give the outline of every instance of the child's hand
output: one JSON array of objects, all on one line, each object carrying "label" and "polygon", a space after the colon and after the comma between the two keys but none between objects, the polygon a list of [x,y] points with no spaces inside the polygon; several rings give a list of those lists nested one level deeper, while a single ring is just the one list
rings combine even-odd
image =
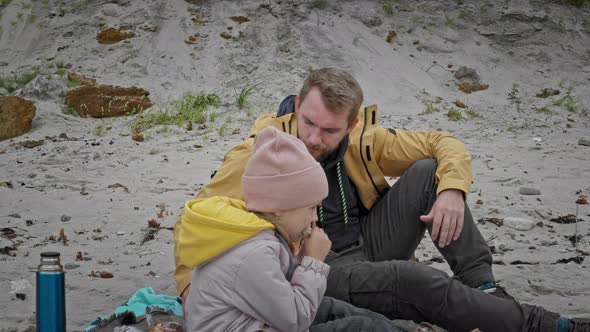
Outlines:
[{"label": "child's hand", "polygon": [[305,239],[302,248],[302,256],[308,256],[323,262],[325,259],[331,247],[331,242],[328,237],[321,228],[317,227],[314,221],[312,226],[310,235]]}]

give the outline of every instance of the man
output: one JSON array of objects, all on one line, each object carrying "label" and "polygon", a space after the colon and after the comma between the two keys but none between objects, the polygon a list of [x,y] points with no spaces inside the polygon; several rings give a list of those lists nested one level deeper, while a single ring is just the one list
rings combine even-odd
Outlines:
[{"label": "man", "polygon": [[[202,198],[219,195],[242,199],[241,177],[250,154],[256,133],[265,127],[271,126],[300,138],[314,158],[322,164],[329,182],[329,195],[318,208],[318,221],[332,241],[332,252],[326,261],[331,267],[326,295],[395,318],[429,321],[454,330],[479,327],[487,331],[511,330],[515,327],[555,331],[559,322],[569,326],[570,322],[541,308],[519,304],[515,301],[492,296],[473,288],[491,291],[497,290],[491,268],[492,258],[489,248],[480,234],[464,201],[471,184],[471,159],[463,144],[449,135],[434,131],[426,132],[387,129],[377,126],[377,106],[361,108],[363,93],[355,79],[344,71],[329,68],[313,71],[308,75],[298,96],[282,101],[280,113],[289,113],[283,116],[265,115],[257,119],[247,140],[236,146],[227,154],[222,165],[209,184],[200,191],[197,197]],[[448,278],[445,273],[409,260],[427,228],[437,247],[449,264],[457,280]],[[179,294],[185,298],[189,288],[191,270],[177,257],[176,277]],[[390,189],[385,177],[400,177]],[[175,243],[182,224],[180,220],[175,227]],[[477,312],[487,313],[483,318]]]}]

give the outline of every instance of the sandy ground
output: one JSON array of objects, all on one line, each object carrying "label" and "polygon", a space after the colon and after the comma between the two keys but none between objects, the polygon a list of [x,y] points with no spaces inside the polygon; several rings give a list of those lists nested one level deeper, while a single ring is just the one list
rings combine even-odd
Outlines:
[{"label": "sandy ground", "polygon": [[[25,331],[34,325],[35,296],[33,271],[42,251],[60,251],[67,270],[67,330],[81,330],[97,316],[109,313],[141,287],[151,286],[159,293],[175,295],[172,227],[184,204],[210,177],[230,147],[244,138],[257,115],[275,111],[282,97],[297,92],[308,69],[329,66],[350,69],[365,91],[365,104],[379,104],[382,125],[393,128],[446,130],[463,140],[474,157],[474,186],[467,200],[476,219],[518,217],[529,219],[535,227],[526,231],[488,222],[479,226],[484,236],[495,249],[495,275],[515,298],[573,316],[590,316],[590,275],[589,271],[590,205],[578,205],[579,252],[566,237],[574,234],[575,224],[559,224],[549,220],[576,212],[576,201],[580,195],[590,195],[590,146],[584,145],[590,138],[590,74],[590,12],[588,7],[579,9],[560,1],[479,1],[467,4],[453,1],[389,1],[392,11],[386,10],[382,1],[328,1],[326,8],[311,8],[312,1],[47,1],[11,1],[2,11],[0,37],[0,74],[22,73],[37,65],[42,74],[15,93],[35,102],[37,111],[32,130],[23,136],[0,142],[0,227],[15,230],[16,238],[0,237],[0,248],[16,245],[16,249],[0,256],[0,331]],[[70,66],[70,70],[94,77],[102,84],[142,87],[150,91],[152,101],[161,106],[187,92],[220,94],[222,105],[210,111],[217,117],[203,129],[187,130],[173,126],[150,130],[144,142],[134,142],[129,135],[133,116],[103,119],[82,118],[62,113],[66,81],[48,64],[60,62]],[[112,45],[100,45],[95,38],[102,25],[117,27],[127,24],[137,37]],[[464,65],[477,71],[479,82],[490,88],[469,94],[459,91],[453,72]],[[449,271],[427,238],[416,252],[420,260]],[[249,84],[259,84],[243,110],[235,106],[234,93]],[[145,241],[149,219],[156,219],[162,227],[152,240]],[[558,96],[541,98],[535,96],[543,87],[561,90]],[[466,118],[451,122],[446,114],[454,107]],[[556,101],[569,94],[575,101],[569,109]],[[555,264],[558,260],[581,256],[582,263]],[[30,140],[45,140],[41,146],[26,148],[21,143]],[[228,18],[244,14],[251,21],[239,24]],[[538,190],[538,195],[521,195],[522,186]],[[113,278],[105,279],[92,276],[101,271],[112,272]],[[469,107],[470,113],[453,105],[457,99]],[[391,44],[385,41],[389,31],[397,32]],[[67,246],[58,238],[61,228],[67,237]],[[112,128],[97,137],[97,126]],[[197,36],[197,44],[184,43],[191,36]],[[223,31],[236,38],[227,40],[219,36]],[[26,294],[24,300],[16,297],[16,293]]]}]

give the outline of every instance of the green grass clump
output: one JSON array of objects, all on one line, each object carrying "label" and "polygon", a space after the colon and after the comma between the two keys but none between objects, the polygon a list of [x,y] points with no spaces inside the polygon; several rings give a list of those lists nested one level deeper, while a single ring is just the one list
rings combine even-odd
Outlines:
[{"label": "green grass clump", "polygon": [[212,106],[217,107],[220,102],[219,96],[215,94],[201,94],[197,95],[188,93],[181,98],[161,107],[157,112],[151,113],[143,113],[136,116],[131,125],[131,129],[133,133],[139,133],[159,125],[177,125],[179,128],[186,124],[202,124],[206,122],[208,109]]},{"label": "green grass clump", "polygon": [[6,7],[11,1],[12,0],[0,0],[0,8]]},{"label": "green grass clump", "polygon": [[60,68],[56,70],[55,74],[60,75],[58,76],[63,76],[67,73],[67,69],[65,68]]},{"label": "green grass clump", "polygon": [[66,81],[66,86],[69,88],[74,88],[80,86],[81,84],[79,80],[72,80],[68,79],[67,83]]},{"label": "green grass clump", "polygon": [[66,104],[64,108],[62,109],[62,113],[67,115],[80,116],[80,115],[70,104]]},{"label": "green grass clump", "polygon": [[394,1],[390,0],[385,0],[383,4],[383,11],[388,15],[393,15],[394,13]]},{"label": "green grass clump", "polygon": [[95,128],[95,135],[99,137],[102,137],[108,130],[112,129],[112,126],[108,125],[100,125]]},{"label": "green grass clump", "polygon": [[247,85],[238,93],[234,89],[234,95],[236,102],[237,107],[242,110],[250,96],[254,94],[256,89],[258,86],[258,84],[255,84],[251,85]]},{"label": "green grass clump", "polygon": [[57,60],[55,63],[55,67],[59,69],[63,68],[67,68],[67,66],[63,60]]},{"label": "green grass clump", "polygon": [[574,6],[579,8],[584,6],[585,5],[590,5],[590,0],[567,0],[567,3]]},{"label": "green grass clump", "polygon": [[465,113],[471,118],[481,118],[481,115],[476,110],[471,107],[468,107],[465,109]]},{"label": "green grass clump", "polygon": [[232,122],[231,118],[229,118],[218,128],[218,132],[219,136],[224,136],[228,133],[231,128],[231,122]]},{"label": "green grass clump", "polygon": [[27,84],[38,75],[38,70],[34,70],[27,72],[20,75],[8,75],[4,76],[4,75],[0,76],[0,86],[6,90],[11,93]]},{"label": "green grass clump", "polygon": [[568,93],[563,97],[555,100],[551,103],[555,106],[562,106],[566,108],[569,112],[575,113],[579,113],[583,115],[583,114],[587,112],[581,111],[580,112],[580,108],[581,104],[579,100]]},{"label": "green grass clump", "polygon": [[448,111],[447,116],[450,121],[458,121],[464,118],[462,114],[459,110],[455,108],[452,108]]},{"label": "green grass clump", "polygon": [[23,10],[30,9],[32,8],[32,4],[30,3],[23,2],[19,3],[21,7]]},{"label": "green grass clump", "polygon": [[444,15],[445,17],[445,24],[448,26],[450,26],[454,24],[455,18],[451,15],[446,14]]},{"label": "green grass clump", "polygon": [[541,107],[535,108],[536,112],[543,113],[549,113],[551,112],[549,108],[548,104]]},{"label": "green grass clump", "polygon": [[328,4],[328,1],[326,0],[312,0],[310,4],[310,7],[314,9],[323,9],[327,8]]},{"label": "green grass clump", "polygon": [[421,92],[425,95],[426,99],[423,99],[422,102],[425,107],[425,109],[417,115],[426,115],[441,111],[439,107],[434,105],[439,105],[441,104],[443,100],[442,98],[437,96],[437,97],[432,98],[426,91]]}]

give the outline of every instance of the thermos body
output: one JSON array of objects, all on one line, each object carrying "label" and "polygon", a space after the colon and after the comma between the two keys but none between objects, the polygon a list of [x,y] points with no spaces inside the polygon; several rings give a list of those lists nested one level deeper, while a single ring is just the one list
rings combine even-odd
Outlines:
[{"label": "thermos body", "polygon": [[59,253],[49,252],[45,252],[41,254],[41,264],[36,274],[36,314],[37,332],[65,332],[66,328],[65,299],[65,275],[62,267],[59,261]]}]

